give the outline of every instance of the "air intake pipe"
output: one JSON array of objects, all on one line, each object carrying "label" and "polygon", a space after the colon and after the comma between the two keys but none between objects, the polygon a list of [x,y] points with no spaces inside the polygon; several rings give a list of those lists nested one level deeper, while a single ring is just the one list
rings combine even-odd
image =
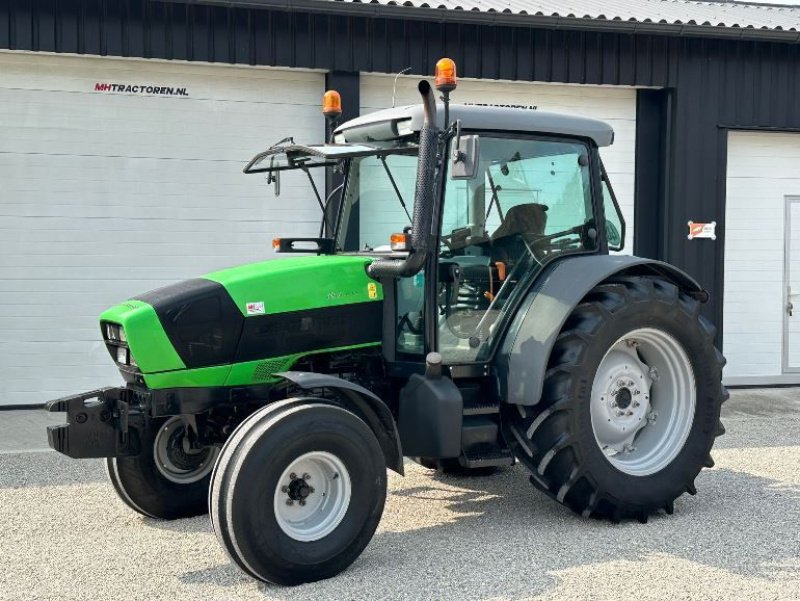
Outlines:
[{"label": "air intake pipe", "polygon": [[367,269],[369,275],[374,278],[407,277],[416,274],[421,270],[430,251],[434,237],[431,231],[436,188],[435,184],[437,147],[436,106],[433,90],[427,81],[423,80],[417,85],[423,101],[424,120],[419,136],[418,164],[412,221],[411,240],[411,252],[404,260],[377,260],[369,265]]}]

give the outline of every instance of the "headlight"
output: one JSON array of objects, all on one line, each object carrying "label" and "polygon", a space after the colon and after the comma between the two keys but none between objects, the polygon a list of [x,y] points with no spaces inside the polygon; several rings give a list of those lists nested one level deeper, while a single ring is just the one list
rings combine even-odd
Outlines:
[{"label": "headlight", "polygon": [[126,339],[123,328],[119,324],[107,323],[106,326],[106,336],[107,340],[123,342],[126,342]]},{"label": "headlight", "polygon": [[117,364],[124,366],[138,367],[127,345],[127,338],[123,326],[113,323],[105,322],[101,324],[101,329],[108,349],[112,357]]}]

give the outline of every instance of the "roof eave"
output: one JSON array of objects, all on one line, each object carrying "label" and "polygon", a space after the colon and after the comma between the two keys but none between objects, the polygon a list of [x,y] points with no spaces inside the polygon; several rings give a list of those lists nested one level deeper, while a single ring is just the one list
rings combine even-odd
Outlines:
[{"label": "roof eave", "polygon": [[443,23],[466,23],[501,26],[516,26],[525,25],[547,29],[560,29],[674,36],[733,39],[800,43],[800,31],[759,28],[748,28],[707,25],[681,24],[555,16],[530,15],[507,12],[466,11],[440,8],[428,8],[381,4],[323,0],[167,0],[175,3],[204,4],[258,8],[269,8],[293,12],[334,14],[380,18],[390,18],[433,21]]}]

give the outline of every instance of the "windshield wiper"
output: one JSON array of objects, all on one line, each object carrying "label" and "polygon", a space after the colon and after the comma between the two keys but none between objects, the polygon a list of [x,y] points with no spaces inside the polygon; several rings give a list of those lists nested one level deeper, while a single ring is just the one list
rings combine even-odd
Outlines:
[{"label": "windshield wiper", "polygon": [[500,220],[501,224],[504,218],[502,210],[500,206],[498,195],[498,188],[495,184],[491,174],[490,169],[487,169],[486,172],[492,192],[492,197],[488,208],[486,213],[485,220],[487,220],[493,206],[496,206]]},{"label": "windshield wiper", "polygon": [[385,155],[380,155],[379,158],[382,163],[388,177],[393,187],[399,201],[408,218],[410,224],[412,223],[412,219],[410,214],[403,199],[402,195],[390,170],[386,161]]}]

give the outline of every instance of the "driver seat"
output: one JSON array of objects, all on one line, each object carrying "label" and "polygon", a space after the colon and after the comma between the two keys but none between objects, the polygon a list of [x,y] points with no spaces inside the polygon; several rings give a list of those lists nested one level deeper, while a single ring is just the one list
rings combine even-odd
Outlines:
[{"label": "driver seat", "polygon": [[498,260],[514,263],[527,252],[527,248],[523,240],[522,235],[540,235],[544,234],[547,221],[547,206],[539,203],[527,203],[510,207],[506,213],[502,222],[491,236],[492,254]]}]

